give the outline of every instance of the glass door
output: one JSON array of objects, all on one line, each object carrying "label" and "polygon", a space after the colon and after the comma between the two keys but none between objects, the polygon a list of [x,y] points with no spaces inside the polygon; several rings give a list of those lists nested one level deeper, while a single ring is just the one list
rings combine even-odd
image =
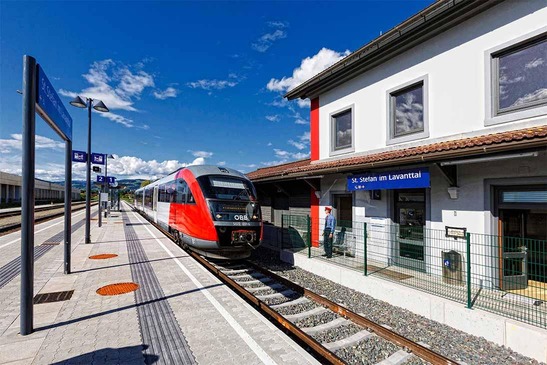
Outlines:
[{"label": "glass door", "polygon": [[424,227],[426,222],[425,205],[425,189],[414,189],[412,190],[399,190],[395,191],[395,223],[396,221],[395,260],[398,265],[425,271]]}]

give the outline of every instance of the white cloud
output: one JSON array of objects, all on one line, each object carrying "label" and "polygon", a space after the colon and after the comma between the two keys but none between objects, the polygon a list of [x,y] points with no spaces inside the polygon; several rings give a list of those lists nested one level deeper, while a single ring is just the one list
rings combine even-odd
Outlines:
[{"label": "white cloud", "polygon": [[240,164],[240,166],[247,168],[255,168],[258,166],[255,164]]},{"label": "white cloud", "polygon": [[542,58],[537,58],[532,61],[528,62],[525,66],[526,69],[536,68],[536,67],[540,66],[544,63],[544,59]]},{"label": "white cloud", "polygon": [[289,24],[288,22],[280,21],[269,21],[267,22],[268,26],[275,28],[285,28],[289,26]]},{"label": "white cloud", "polygon": [[287,37],[287,33],[282,29],[278,29],[273,32],[262,35],[256,42],[251,45],[253,49],[261,53],[266,52],[273,44],[276,40],[283,39]]},{"label": "white cloud", "polygon": [[[22,134],[10,134],[11,139],[0,139],[0,153],[8,153],[14,150],[22,150]],[[35,149],[48,149],[61,150],[65,148],[65,143],[54,140],[44,136],[36,135],[35,138]]]},{"label": "white cloud", "polygon": [[280,158],[284,160],[293,159],[303,159],[309,157],[309,153],[303,153],[301,152],[295,153],[279,149],[274,149],[275,154],[277,158]]},{"label": "white cloud", "polygon": [[307,141],[309,143],[311,139],[311,134],[308,130],[307,132],[305,132],[298,138],[302,141]]},{"label": "white cloud", "polygon": [[134,124],[133,120],[114,113],[112,112],[104,113],[100,113],[98,112],[96,113],[102,117],[109,119],[128,128],[133,128]]},{"label": "white cloud", "polygon": [[213,152],[202,151],[198,151],[188,150],[188,152],[193,153],[191,154],[195,157],[206,158],[208,158],[212,156],[213,156]]},{"label": "white cloud", "polygon": [[178,92],[178,90],[172,87],[169,87],[162,91],[154,91],[153,94],[156,99],[164,100],[168,98],[173,98],[177,96]]},{"label": "white cloud", "polygon": [[512,106],[516,106],[525,104],[530,102],[547,99],[547,88],[542,88],[535,91],[517,99],[512,105]]},{"label": "white cloud", "polygon": [[340,60],[344,57],[350,54],[349,50],[342,52],[337,52],[323,47],[316,55],[302,59],[300,66],[294,69],[292,76],[279,79],[272,78],[267,85],[267,89],[271,91],[284,92],[290,91]]},{"label": "white cloud", "polygon": [[267,146],[272,146],[272,143],[270,142],[268,142]]},{"label": "white cloud", "polygon": [[264,117],[266,118],[266,119],[271,122],[278,122],[280,119],[279,115],[268,115]]},{"label": "white cloud", "polygon": [[218,80],[214,79],[210,80],[206,79],[202,79],[194,82],[187,83],[187,86],[191,88],[199,88],[205,90],[220,90],[229,87],[233,87],[239,83],[235,81],[223,80]]},{"label": "white cloud", "polygon": [[306,144],[301,142],[293,141],[295,140],[290,139],[289,141],[288,139],[288,144],[289,144],[295,147],[299,150],[306,148]]},{"label": "white cloud", "polygon": [[221,161],[216,164],[219,166],[225,166],[226,165],[226,161]]},{"label": "white cloud", "polygon": [[299,118],[298,117],[295,121],[295,124],[304,125],[308,125],[309,123],[309,122],[303,119]]}]

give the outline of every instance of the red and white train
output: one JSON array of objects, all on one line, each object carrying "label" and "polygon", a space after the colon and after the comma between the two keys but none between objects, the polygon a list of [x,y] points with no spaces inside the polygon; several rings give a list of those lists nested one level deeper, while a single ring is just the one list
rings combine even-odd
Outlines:
[{"label": "red and white train", "polygon": [[169,230],[176,238],[179,244],[210,258],[233,259],[249,258],[252,250],[259,246],[262,239],[262,223],[260,207],[256,199],[257,195],[254,186],[244,174],[229,168],[205,165],[196,165],[178,170],[165,177],[137,190],[135,194],[135,207],[146,215],[151,220]]}]

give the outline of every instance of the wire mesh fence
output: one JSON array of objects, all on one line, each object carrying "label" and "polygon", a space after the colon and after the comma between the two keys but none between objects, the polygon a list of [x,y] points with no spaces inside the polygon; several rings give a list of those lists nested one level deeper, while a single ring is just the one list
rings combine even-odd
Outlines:
[{"label": "wire mesh fence", "polygon": [[324,259],[336,264],[377,277],[461,303],[469,308],[479,308],[547,329],[547,240],[467,233],[455,237],[449,236],[446,230],[431,229],[421,226],[409,226],[373,222],[338,221],[332,237],[324,235],[325,220],[299,215],[283,215],[279,248],[314,258]]}]

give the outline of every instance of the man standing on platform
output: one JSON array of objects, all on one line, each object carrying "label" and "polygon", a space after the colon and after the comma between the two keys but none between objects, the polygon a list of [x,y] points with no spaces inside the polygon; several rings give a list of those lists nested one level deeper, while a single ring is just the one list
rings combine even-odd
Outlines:
[{"label": "man standing on platform", "polygon": [[336,224],[336,220],[331,213],[333,207],[327,206],[325,209],[326,218],[325,219],[325,226],[323,234],[324,236],[324,243],[325,255],[328,259],[332,257],[332,252],[333,236]]}]

